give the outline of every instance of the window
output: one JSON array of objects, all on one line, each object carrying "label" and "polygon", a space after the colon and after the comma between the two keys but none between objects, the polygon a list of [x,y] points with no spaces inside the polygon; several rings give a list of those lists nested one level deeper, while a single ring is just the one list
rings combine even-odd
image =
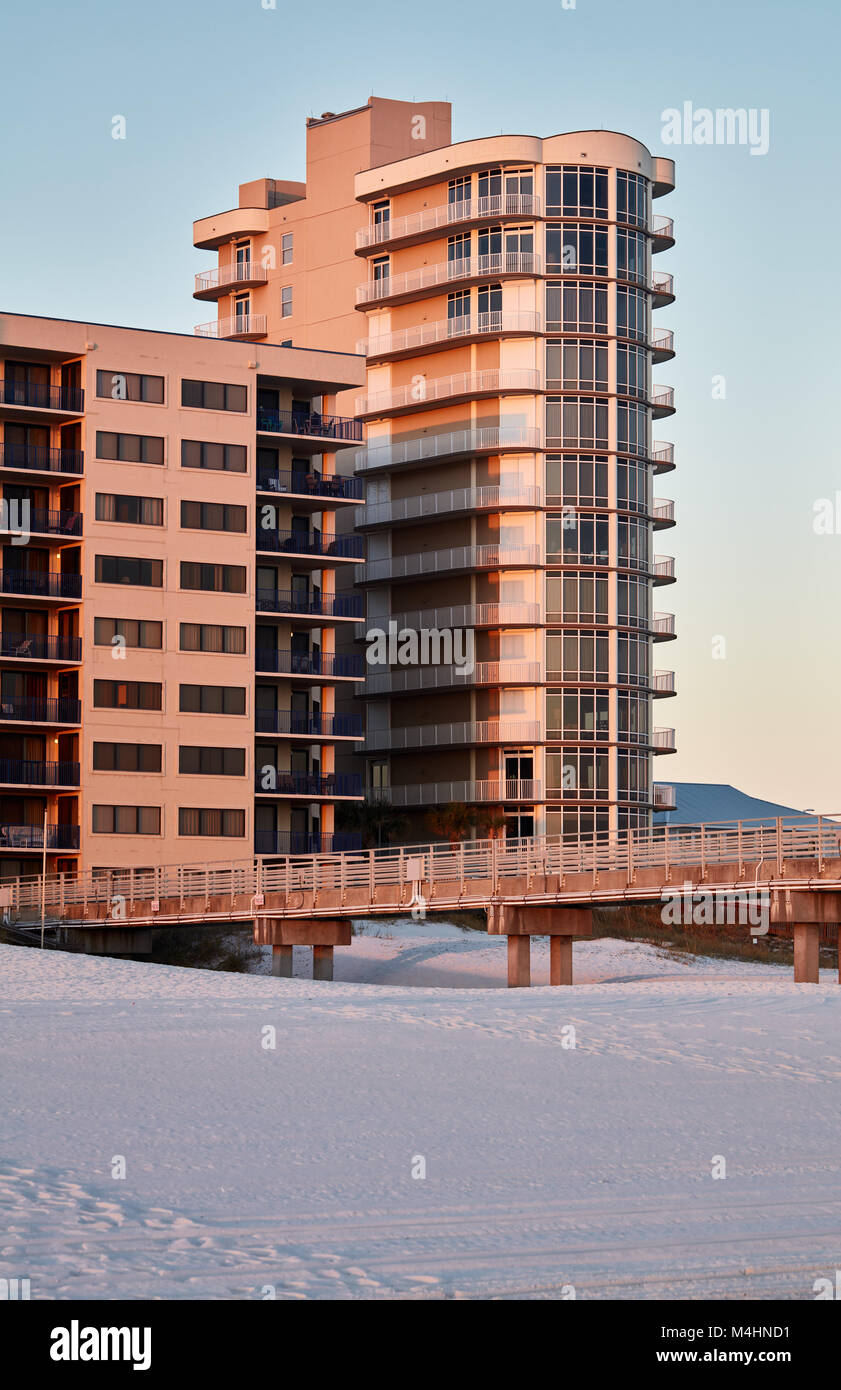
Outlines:
[{"label": "window", "polygon": [[644,348],[619,344],[617,348],[617,392],[621,395],[630,395],[644,398],[648,397],[648,357]]},{"label": "window", "polygon": [[648,341],[648,297],[643,291],[623,286],[617,286],[616,295],[617,323],[617,336],[633,339],[644,343]]},{"label": "window", "polygon": [[463,215],[465,211],[464,204],[470,202],[471,194],[471,177],[467,175],[451,179],[448,184],[448,195],[449,217],[454,219]]},{"label": "window", "polygon": [[606,449],[608,445],[608,403],[606,399],[571,398],[546,397],[546,439],[560,439],[565,446]]},{"label": "window", "polygon": [[546,389],[606,391],[608,387],[608,349],[606,345],[583,341],[573,341],[562,342],[546,341]]},{"label": "window", "polygon": [[163,563],[159,560],[142,559],[137,557],[126,557],[96,555],[95,560],[95,582],[154,587],[163,587]]},{"label": "window", "polygon": [[92,810],[92,829],[94,833],[127,834],[146,834],[157,835],[161,833],[161,808],[152,806],[121,806],[93,805]]},{"label": "window", "polygon": [[648,580],[637,576],[620,576],[618,582],[618,623],[623,625],[648,629],[651,624],[651,588]]},{"label": "window", "polygon": [[[627,752],[620,750],[618,760],[618,783],[620,796],[629,800],[646,801],[650,799],[649,787],[650,783],[650,761],[648,753],[636,752]],[[637,824],[645,826],[646,821],[641,819]]]},{"label": "window", "polygon": [[190,685],[180,685],[179,707],[181,712],[195,712],[212,714],[241,715],[245,713],[245,688],[236,687]]},{"label": "window", "polygon": [[158,376],[97,370],[96,377],[97,397],[160,404],[164,403],[164,377]]},{"label": "window", "polygon": [[609,736],[609,696],[607,692],[577,691],[570,692],[546,691],[546,730],[548,738],[568,741],[586,739],[607,740]]},{"label": "window", "polygon": [[606,578],[576,574],[556,575],[548,574],[546,581],[546,613],[547,621],[598,623],[608,621],[608,582]]},{"label": "window", "polygon": [[158,621],[96,617],[94,624],[94,645],[107,646],[116,645],[114,638],[121,638],[124,646],[132,648],[162,649],[162,623]]},{"label": "window", "polygon": [[547,796],[567,795],[573,799],[595,798],[607,799],[609,792],[609,756],[607,752],[567,749],[560,753],[547,753],[545,759]]},{"label": "window", "polygon": [[247,529],[247,507],[238,505],[181,500],[181,526],[185,528],[244,533]]},{"label": "window", "polygon": [[607,633],[586,632],[546,633],[546,670],[548,679],[606,683],[609,678],[609,639]]},{"label": "window", "polygon": [[291,286],[286,286],[281,288],[281,317],[284,318],[292,316],[293,308],[293,294]]},{"label": "window", "polygon": [[546,168],[546,212],[559,213],[565,216],[579,216],[606,219],[608,215],[608,177],[606,169],[589,166],[561,166]]},{"label": "window", "polygon": [[617,424],[618,446],[620,451],[646,456],[649,451],[649,428],[647,407],[633,402],[619,401],[617,405]]},{"label": "window", "polygon": [[565,284],[548,282],[546,289],[546,331],[557,331],[589,333],[607,333],[607,288],[574,282]]},{"label": "window", "polygon": [[648,223],[648,182],[640,175],[620,170],[617,174],[617,221],[645,228]]},{"label": "window", "polygon": [[558,271],[606,276],[608,272],[608,234],[606,230],[575,224],[563,225],[547,224],[546,233],[546,272]]},{"label": "window", "polygon": [[499,198],[502,193],[502,172],[500,168],[481,171],[478,175],[478,194],[480,201],[484,199]]},{"label": "window", "polygon": [[647,522],[634,518],[620,517],[618,523],[618,563],[623,566],[647,569],[650,561],[650,534]]},{"label": "window", "polygon": [[96,679],[94,683],[94,706],[100,708],[128,709],[158,711],[162,710],[162,684],[152,682],[126,682]]},{"label": "window", "polygon": [[159,437],[96,431],[96,456],[101,459],[162,465],[164,461],[164,439]]},{"label": "window", "polygon": [[239,654],[246,653],[246,631],[245,627],[181,623],[180,628],[180,650],[185,651],[194,651]]},{"label": "window", "polygon": [[241,566],[181,561],[181,588],[185,590],[200,590],[212,592],[246,593],[246,567]]},{"label": "window", "polygon": [[162,745],[156,744],[93,742],[93,769],[97,770],[139,773],[160,773],[162,766]]},{"label": "window", "polygon": [[372,279],[375,284],[381,284],[388,281],[390,274],[390,256],[381,256],[374,258],[371,262],[371,269]]},{"label": "window", "polygon": [[247,411],[247,387],[222,383],[188,379],[183,379],[181,403],[184,407],[200,408],[243,413]]},{"label": "window", "polygon": [[243,776],[245,772],[245,749],[195,746],[179,746],[179,772],[183,774],[198,774],[220,776]]},{"label": "window", "polygon": [[648,686],[649,682],[650,660],[650,643],[647,637],[643,635],[619,633],[618,678],[620,683],[624,684]]},{"label": "window", "polygon": [[245,810],[212,809],[206,808],[179,808],[179,834],[183,836],[228,837],[243,837],[245,833]]},{"label": "window", "polygon": [[184,439],[181,445],[181,466],[187,468],[206,469],[216,471],[230,471],[242,473],[247,472],[247,450],[245,446]]},{"label": "window", "polygon": [[647,244],[645,236],[641,233],[618,230],[617,235],[617,277],[643,284],[647,281]]},{"label": "window", "polygon": [[95,516],[97,521],[158,526],[164,525],[164,504],[162,498],[97,493],[95,500]]},{"label": "window", "polygon": [[608,462],[606,457],[582,455],[549,455],[546,461],[546,498],[559,499],[569,506],[606,506],[608,502]]},{"label": "window", "polygon": [[648,695],[633,693],[621,693],[618,700],[619,718],[619,736],[621,741],[648,743],[650,734],[650,704]]},{"label": "window", "polygon": [[469,233],[461,233],[448,238],[447,258],[448,262],[448,275],[455,276],[463,272],[464,268],[463,262],[469,260],[471,252],[471,239]]},{"label": "window", "polygon": [[568,513],[563,516],[546,516],[546,556],[549,563],[558,562],[606,565],[609,559],[609,521],[606,515],[584,515]]},{"label": "window", "polygon": [[284,233],[281,238],[281,263],[285,265],[293,262],[293,233]]},{"label": "window", "polygon": [[381,240],[387,234],[390,221],[390,200],[384,199],[372,204],[371,208],[372,214],[372,224],[375,228],[380,229],[376,235],[374,240]]},{"label": "window", "polygon": [[617,463],[617,507],[621,510],[634,511],[648,513],[650,509],[650,482],[648,466],[645,462],[628,459],[620,459]]}]

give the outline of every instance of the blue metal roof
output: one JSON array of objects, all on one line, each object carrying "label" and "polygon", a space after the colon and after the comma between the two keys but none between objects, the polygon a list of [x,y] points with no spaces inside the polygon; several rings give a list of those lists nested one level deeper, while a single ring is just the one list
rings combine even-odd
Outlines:
[{"label": "blue metal roof", "polygon": [[654,813],[654,824],[695,824],[705,822],[775,819],[782,817],[798,817],[807,820],[813,819],[795,808],[750,796],[729,784],[687,783],[668,782],[675,789],[677,805],[674,810]]}]

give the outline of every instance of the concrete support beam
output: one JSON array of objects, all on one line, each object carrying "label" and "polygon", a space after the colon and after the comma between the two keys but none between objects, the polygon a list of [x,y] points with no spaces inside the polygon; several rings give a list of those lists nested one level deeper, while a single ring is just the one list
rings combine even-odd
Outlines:
[{"label": "concrete support beam", "polygon": [[507,903],[502,906],[502,929],[505,935],[582,936],[592,936],[592,909],[588,907],[571,907],[554,904],[542,904],[536,905]]},{"label": "concrete support beam", "polygon": [[321,946],[350,945],[352,934],[350,919],[322,918],[288,918],[267,917],[254,920],[254,943],[260,945],[317,945]]},{"label": "concrete support beam", "polygon": [[69,949],[83,952],[88,954],[126,956],[135,955],[150,955],[152,950],[152,933],[150,928],[112,927],[86,927],[68,932]]},{"label": "concrete support beam", "polygon": [[573,936],[551,935],[550,940],[550,986],[571,986],[573,982]]},{"label": "concrete support beam", "polygon": [[293,945],[272,945],[272,975],[278,977],[291,978],[293,974]]},{"label": "concrete support beam", "polygon": [[508,935],[508,988],[530,987],[530,939],[528,935]]},{"label": "concrete support beam", "polygon": [[820,928],[818,924],[813,922],[798,922],[793,924],[794,942],[794,979],[796,983],[819,983],[819,962]]},{"label": "concrete support beam", "polygon": [[313,979],[321,981],[333,981],[334,949],[332,945],[313,945]]}]

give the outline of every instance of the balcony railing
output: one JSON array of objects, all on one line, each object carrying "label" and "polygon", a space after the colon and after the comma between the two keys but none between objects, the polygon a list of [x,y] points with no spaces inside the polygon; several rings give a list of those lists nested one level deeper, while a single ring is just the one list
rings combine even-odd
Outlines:
[{"label": "balcony railing", "polygon": [[672,218],[661,215],[654,215],[651,219],[650,232],[653,237],[658,238],[672,240],[674,239],[674,223]]},{"label": "balcony railing", "polygon": [[675,673],[672,671],[658,671],[654,671],[651,681],[651,689],[655,695],[671,695],[675,694]]},{"label": "balcony railing", "polygon": [[0,444],[0,466],[30,471],[62,473],[77,475],[84,474],[84,457],[81,451],[47,448],[6,442]]},{"label": "balcony railing", "polygon": [[255,854],[260,855],[304,855],[337,853],[354,851],[362,848],[362,836],[357,832],[339,832],[331,834],[315,832],[279,831],[267,831],[255,830]]},{"label": "balcony railing", "polygon": [[82,512],[67,510],[50,510],[30,506],[25,502],[13,502],[0,509],[0,532],[48,534],[71,538],[82,537]]},{"label": "balcony railing", "polygon": [[360,250],[432,231],[468,221],[506,216],[527,217],[540,216],[540,200],[538,196],[527,194],[502,194],[446,204],[360,228],[356,234],[356,247]]},{"label": "balcony railing", "polygon": [[654,784],[653,789],[653,805],[656,810],[667,810],[676,809],[677,803],[675,786],[663,784]]},{"label": "balcony railing", "polygon": [[0,784],[15,785],[34,785],[50,787],[63,786],[78,786],[80,778],[80,766],[78,762],[37,760],[21,760],[2,758],[0,762]]},{"label": "balcony railing", "polygon": [[429,574],[444,575],[451,571],[465,571],[537,566],[540,562],[540,547],[536,544],[517,546],[491,545],[458,547],[441,550],[417,552],[405,555],[388,557],[368,562],[365,573],[365,581],[380,581],[384,579],[397,579]]},{"label": "balcony railing", "polygon": [[450,515],[457,513],[490,510],[504,511],[510,508],[539,508],[542,504],[542,489],[538,486],[525,485],[503,486],[494,485],[436,493],[421,493],[405,498],[378,503],[371,503],[357,509],[355,521],[358,527]]},{"label": "balcony railing", "polygon": [[671,728],[655,728],[653,732],[652,741],[652,746],[655,752],[672,752],[676,751],[675,729]]},{"label": "balcony railing", "polygon": [[498,685],[531,685],[542,681],[541,663],[532,661],[492,661],[476,663],[473,670],[467,674],[462,666],[448,665],[421,667],[395,667],[385,671],[370,670],[365,679],[364,694],[369,695],[391,693],[396,694],[428,689]]},{"label": "balcony railing", "polygon": [[486,603],[449,606],[426,610],[416,610],[398,615],[394,615],[400,627],[417,628],[462,628],[522,626],[538,626],[541,622],[541,608],[539,602],[524,602]]},{"label": "balcony railing", "polygon": [[366,282],[357,287],[356,298],[358,304],[376,302],[399,296],[413,294],[465,279],[519,275],[535,276],[541,274],[541,256],[530,252],[503,252],[457,259]]},{"label": "balcony railing", "polygon": [[542,799],[542,785],[539,780],[505,780],[434,782],[391,787],[383,790],[383,794],[396,806],[437,805],[453,802],[476,802],[533,801]]},{"label": "balcony railing", "polygon": [[289,736],[361,738],[363,733],[363,722],[361,714],[342,714],[306,713],[277,709],[273,710],[257,709],[255,713],[255,732]]},{"label": "balcony railing", "polygon": [[466,337],[483,335],[502,336],[509,334],[539,334],[541,327],[541,316],[536,312],[505,312],[500,310],[472,315],[465,315],[423,324],[357,341],[356,351],[371,358],[382,357],[396,352],[417,351],[423,348]]},{"label": "balcony railing", "polygon": [[478,745],[489,745],[538,742],[542,736],[541,727],[538,721],[476,721],[469,722],[403,727],[368,731],[365,737],[365,750],[395,750]]},{"label": "balcony railing", "polygon": [[652,445],[650,457],[656,471],[671,471],[674,467],[674,444],[655,440]]},{"label": "balcony railing", "polygon": [[446,377],[429,379],[419,376],[413,384],[377,392],[365,397],[356,398],[355,408],[358,415],[372,414],[393,410],[420,408],[425,405],[452,398],[479,395],[502,395],[512,392],[537,392],[540,388],[540,374],[536,369],[523,369],[508,370],[492,369],[474,372],[454,374]]},{"label": "balcony railing", "polygon": [[340,558],[361,559],[364,554],[363,537],[350,534],[335,535],[331,533],[272,530],[258,526],[256,533],[256,550],[300,556],[305,555]]},{"label": "balcony railing", "polygon": [[673,331],[659,328],[653,328],[650,335],[649,344],[650,349],[655,353],[667,353],[672,354],[674,351],[675,336]]},{"label": "balcony railing", "polygon": [[258,474],[257,485],[258,490],[278,494],[294,494],[300,496],[313,496],[354,500],[361,500],[365,494],[361,480],[337,474],[333,475],[324,475],[314,472],[305,473],[279,472]]},{"label": "balcony railing", "polygon": [[673,557],[655,556],[651,571],[655,583],[666,583],[675,579],[675,561]]},{"label": "balcony railing", "polygon": [[[0,824],[0,849],[35,850],[44,850],[44,824]],[[46,849],[51,850],[75,850],[79,848],[80,838],[80,829],[78,825],[66,824],[48,824]]]},{"label": "balcony railing", "polygon": [[194,335],[206,338],[221,339],[263,336],[267,333],[267,320],[265,314],[250,314],[225,317],[198,325],[194,329]]},{"label": "balcony railing", "polygon": [[655,414],[654,418],[670,413],[674,412],[674,388],[655,385],[652,388],[649,404]]},{"label": "balcony railing", "polygon": [[364,615],[364,601],[362,595],[345,595],[302,594],[292,591],[283,591],[270,588],[258,588],[256,592],[256,612],[285,613],[298,616],[329,617],[362,619]]},{"label": "balcony railing", "polygon": [[364,658],[359,654],[337,654],[318,652],[302,653],[258,647],[256,653],[256,671],[280,674],[357,678],[364,676]]},{"label": "balcony railing", "polygon": [[9,406],[21,406],[70,414],[82,414],[84,410],[84,390],[56,385],[43,385],[7,379],[2,379],[0,383],[0,403]]},{"label": "balcony railing", "polygon": [[655,298],[662,298],[664,301],[674,299],[674,278],[672,274],[664,272],[654,272],[649,283],[649,287],[653,293]]},{"label": "balcony railing", "polygon": [[82,579],[81,575],[52,572],[3,569],[0,573],[0,590],[4,593],[40,597],[77,599],[81,597],[82,589]]},{"label": "balcony railing", "polygon": [[361,441],[363,437],[362,423],[349,417],[288,411],[269,411],[258,408],[256,426],[258,432],[341,440],[352,442]]},{"label": "balcony railing", "polygon": [[419,436],[413,439],[374,445],[356,455],[354,461],[357,471],[364,472],[485,451],[528,451],[542,447],[539,428],[518,425],[496,425],[474,429]]},{"label": "balcony railing", "polygon": [[62,697],[25,698],[18,699],[0,699],[0,722],[12,720],[25,722],[55,724],[79,724],[81,720],[81,702],[77,699]]},{"label": "balcony railing", "polygon": [[653,618],[652,631],[656,637],[667,637],[675,635],[675,616],[672,614],[667,614],[655,613]]},{"label": "balcony railing", "polygon": [[655,525],[663,526],[674,522],[675,516],[674,501],[669,499],[654,498],[652,513]]},{"label": "balcony railing", "polygon": [[0,636],[0,657],[44,661],[60,661],[70,663],[77,663],[81,661],[82,653],[81,637],[53,636],[38,634],[29,635],[13,631],[1,631]]},{"label": "balcony railing", "polygon": [[264,283],[268,280],[268,269],[260,263],[249,260],[242,262],[234,262],[195,275],[195,295],[207,294],[217,290],[221,291],[230,286]]},{"label": "balcony railing", "polygon": [[362,797],[362,774],[354,773],[321,775],[314,773],[288,772],[272,767],[255,771],[255,792],[270,795],[333,797]]}]

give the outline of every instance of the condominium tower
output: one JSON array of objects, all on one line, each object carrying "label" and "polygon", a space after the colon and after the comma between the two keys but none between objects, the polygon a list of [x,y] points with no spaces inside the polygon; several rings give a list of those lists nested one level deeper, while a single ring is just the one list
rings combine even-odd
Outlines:
[{"label": "condominium tower", "polygon": [[509,134],[451,144],[448,106],[371,100],[361,109],[308,121],[306,184],[264,179],[240,187],[240,207],[195,224],[195,245],[218,250],[218,265],[197,277],[195,296],[217,301],[217,317],[197,333],[364,353],[367,387],[342,408],[365,424],[367,439],[352,464],[366,491],[355,525],[367,538],[367,561],[355,579],[366,595],[365,630],[455,630],[472,635],[472,662],[369,667],[364,687],[366,784],[405,810],[411,839],[421,838],[428,809],[453,800],[474,806],[478,822],[512,835],[593,833],[648,825],[654,805],[669,805],[670,789],[653,782],[653,754],[674,751],[673,731],[655,726],[653,701],[674,694],[673,673],[656,669],[655,644],[675,636],[672,616],[655,610],[654,590],[674,580],[673,560],[653,554],[654,533],[674,524],[672,503],[655,495],[655,479],[674,468],[673,446],[652,437],[652,423],[674,413],[673,391],[652,382],[652,367],[674,356],[672,332],[653,326],[653,311],[674,300],[672,275],[652,270],[652,256],[673,246],[672,222],[652,214],[652,203],[674,187],[674,165],[625,134],[587,130],[544,138]]}]

